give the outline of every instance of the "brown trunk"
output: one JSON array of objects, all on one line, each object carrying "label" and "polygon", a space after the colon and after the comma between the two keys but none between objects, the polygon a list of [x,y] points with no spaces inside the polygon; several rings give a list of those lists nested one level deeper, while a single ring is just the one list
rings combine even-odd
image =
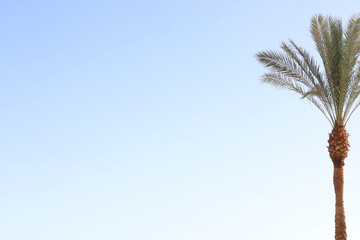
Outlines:
[{"label": "brown trunk", "polygon": [[349,150],[349,146],[348,139],[349,135],[346,130],[344,124],[341,122],[336,122],[332,131],[329,138],[329,145],[328,147],[329,153],[334,165],[334,174],[333,178],[335,194],[336,198],[335,211],[335,240],[346,240],[347,238],[346,229],[345,214],[343,196],[343,189],[344,183],[343,168],[345,164],[344,161],[347,156]]},{"label": "brown trunk", "polygon": [[333,177],[336,200],[335,210],[336,208],[335,215],[335,240],[346,240],[347,238],[346,229],[345,214],[343,196],[344,177],[343,174],[343,167],[339,168],[338,168],[334,166],[334,177]]}]

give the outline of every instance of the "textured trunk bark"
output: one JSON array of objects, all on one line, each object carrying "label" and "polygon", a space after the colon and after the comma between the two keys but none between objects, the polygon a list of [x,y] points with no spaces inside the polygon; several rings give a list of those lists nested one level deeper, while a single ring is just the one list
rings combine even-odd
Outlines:
[{"label": "textured trunk bark", "polygon": [[335,240],[346,240],[347,238],[346,229],[345,214],[343,196],[344,177],[343,174],[343,167],[335,167],[334,165],[334,177],[333,175],[334,186],[336,198],[335,213]]},{"label": "textured trunk bark", "polygon": [[345,216],[343,196],[343,189],[344,183],[343,168],[345,164],[344,160],[346,159],[350,147],[348,139],[349,135],[347,132],[343,122],[335,122],[332,132],[329,135],[329,145],[328,147],[329,153],[334,165],[334,175],[333,177],[335,194],[336,198],[335,211],[335,240],[347,240],[346,227]]}]

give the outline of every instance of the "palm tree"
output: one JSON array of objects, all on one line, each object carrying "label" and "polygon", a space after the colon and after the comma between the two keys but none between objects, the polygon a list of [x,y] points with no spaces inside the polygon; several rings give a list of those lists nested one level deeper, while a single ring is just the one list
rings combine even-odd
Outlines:
[{"label": "palm tree", "polygon": [[344,30],[340,19],[329,16],[316,15],[311,18],[311,34],[316,46],[318,52],[322,60],[322,69],[308,52],[289,39],[289,43],[282,42],[280,45],[282,52],[272,51],[262,51],[256,54],[256,59],[271,71],[262,75],[261,81],[272,85],[276,87],[290,90],[300,94],[302,99],[307,99],[317,107],[328,120],[332,127],[332,131],[329,135],[328,146],[328,150],[333,163],[334,169],[333,181],[336,199],[335,210],[335,240],[347,240],[344,205],[343,200],[343,188],[344,182],[343,173],[344,161],[347,156],[349,149],[348,134],[345,127],[350,117],[360,104],[358,98],[360,94],[360,62],[358,58],[360,54],[360,14],[350,18]]}]

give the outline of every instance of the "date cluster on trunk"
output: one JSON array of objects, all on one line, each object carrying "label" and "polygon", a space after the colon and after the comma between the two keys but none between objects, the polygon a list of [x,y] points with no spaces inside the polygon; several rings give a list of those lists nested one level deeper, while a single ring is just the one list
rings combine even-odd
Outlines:
[{"label": "date cluster on trunk", "polygon": [[340,123],[336,122],[334,127],[332,131],[329,135],[329,137],[328,144],[329,142],[328,150],[335,167],[341,168],[345,165],[344,161],[348,154],[349,148],[350,147],[348,139],[349,135],[343,123]]}]

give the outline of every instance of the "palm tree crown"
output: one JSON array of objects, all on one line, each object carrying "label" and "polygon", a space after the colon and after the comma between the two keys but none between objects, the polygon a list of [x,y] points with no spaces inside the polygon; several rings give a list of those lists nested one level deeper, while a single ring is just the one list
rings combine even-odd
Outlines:
[{"label": "palm tree crown", "polygon": [[269,51],[261,51],[256,56],[258,60],[271,70],[262,76],[261,81],[267,83],[274,85],[275,87],[288,89],[296,92],[313,103],[327,118],[333,127],[337,123],[346,124],[351,115],[360,104],[358,98],[360,94],[360,63],[358,59],[360,52],[360,16],[358,15],[351,17],[345,29],[343,29],[341,20],[330,16],[315,15],[311,20],[311,34],[323,63],[323,71],[308,52],[289,39],[289,43],[282,42],[280,46],[283,52]]}]

